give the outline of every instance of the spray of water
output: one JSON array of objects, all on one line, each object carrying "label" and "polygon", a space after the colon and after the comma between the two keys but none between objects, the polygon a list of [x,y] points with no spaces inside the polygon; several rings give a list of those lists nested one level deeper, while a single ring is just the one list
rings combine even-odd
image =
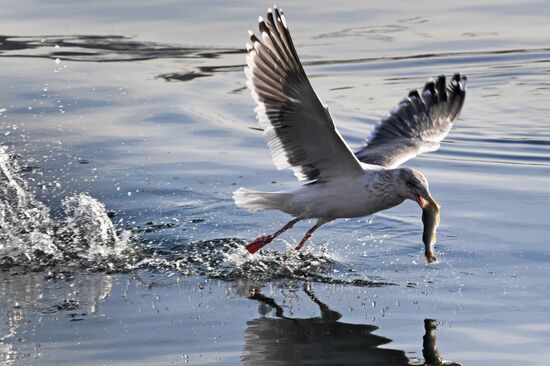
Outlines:
[{"label": "spray of water", "polygon": [[68,197],[63,201],[64,218],[56,221],[51,217],[49,208],[36,198],[26,183],[18,173],[19,169],[17,162],[9,155],[5,147],[0,146],[0,265],[4,267],[18,265],[44,266],[60,263],[82,264],[86,262],[101,264],[109,268],[115,265],[112,260],[117,260],[131,252],[130,238],[126,233],[118,234],[108,216],[103,204],[87,194],[82,193]]}]

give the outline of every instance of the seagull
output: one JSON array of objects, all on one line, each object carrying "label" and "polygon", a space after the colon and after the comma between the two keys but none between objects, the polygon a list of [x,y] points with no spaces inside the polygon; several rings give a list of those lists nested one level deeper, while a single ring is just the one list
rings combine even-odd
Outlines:
[{"label": "seagull", "polygon": [[418,170],[399,166],[421,153],[436,151],[451,129],[461,110],[465,99],[466,77],[456,73],[448,84],[444,75],[427,82],[421,92],[412,90],[387,117],[383,118],[359,150],[353,152],[337,130],[327,106],[323,104],[311,86],[295,48],[282,10],[274,6],[268,10],[266,20],[259,18],[259,37],[249,30],[250,41],[247,45],[246,68],[247,85],[256,104],[255,113],[277,169],[290,168],[299,181],[306,183],[294,189],[275,192],[263,192],[240,188],[232,194],[236,206],[251,211],[278,210],[290,215],[294,218],[273,234],[258,237],[246,247],[249,253],[253,254],[302,220],[316,219],[314,226],[309,229],[295,248],[297,252],[319,227],[336,219],[367,216],[396,206],[408,199],[416,201],[423,210],[425,257],[428,264],[437,260],[433,247],[435,240],[435,230],[439,222],[440,207],[431,195],[426,177]]}]

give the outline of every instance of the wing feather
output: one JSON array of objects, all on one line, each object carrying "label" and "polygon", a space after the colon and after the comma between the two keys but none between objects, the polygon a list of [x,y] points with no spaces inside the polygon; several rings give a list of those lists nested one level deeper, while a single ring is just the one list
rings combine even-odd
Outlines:
[{"label": "wing feather", "polygon": [[366,145],[355,153],[358,159],[364,163],[383,166],[387,168],[395,168],[410,159],[424,152],[434,151],[438,149],[442,140],[447,136],[459,114],[464,103],[466,91],[466,76],[455,74],[448,86],[444,76],[440,76],[437,80],[426,83],[421,93],[416,90],[411,91],[406,99],[400,102],[397,108],[391,112],[389,116],[383,119],[366,141]]},{"label": "wing feather", "polygon": [[277,169],[291,168],[298,179],[311,181],[326,180],[340,176],[352,176],[363,172],[361,164],[338,133],[328,110],[323,105],[312,88],[296,51],[282,11],[275,8],[268,10],[267,19],[259,18],[259,39],[250,31],[250,42],[247,46],[247,66],[245,70],[247,82],[257,106],[255,112]]}]

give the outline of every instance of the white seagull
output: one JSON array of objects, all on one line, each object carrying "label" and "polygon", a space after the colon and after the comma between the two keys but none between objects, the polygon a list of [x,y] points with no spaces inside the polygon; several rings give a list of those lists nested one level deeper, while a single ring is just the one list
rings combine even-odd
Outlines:
[{"label": "white seagull", "polygon": [[296,189],[274,192],[261,192],[240,188],[233,193],[236,206],[253,211],[272,209],[287,213],[295,217],[272,235],[261,236],[247,246],[249,252],[254,253],[301,220],[316,219],[315,225],[308,230],[295,249],[300,249],[319,226],[336,219],[366,216],[398,205],[407,199],[415,200],[423,210],[425,256],[428,263],[437,260],[432,246],[435,242],[435,230],[439,222],[439,206],[429,193],[428,182],[423,174],[411,168],[398,168],[401,164],[422,153],[437,150],[456,120],[465,100],[466,77],[456,73],[448,86],[443,75],[426,83],[421,93],[414,90],[376,127],[362,148],[353,153],[336,128],[328,109],[319,99],[307,77],[294,46],[282,9],[268,9],[267,20],[259,18],[260,39],[250,32],[250,42],[247,46],[247,66],[244,70],[252,96],[257,105],[255,111],[276,167],[280,169],[291,168],[298,180],[308,182]]}]

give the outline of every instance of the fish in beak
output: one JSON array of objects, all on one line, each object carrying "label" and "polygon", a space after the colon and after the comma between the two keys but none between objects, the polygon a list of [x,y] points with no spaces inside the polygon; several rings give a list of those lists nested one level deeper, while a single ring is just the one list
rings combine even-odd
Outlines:
[{"label": "fish in beak", "polygon": [[422,219],[424,227],[423,232],[423,242],[425,246],[425,258],[427,263],[431,263],[437,261],[437,257],[434,250],[434,245],[436,242],[436,231],[440,221],[440,207],[430,195],[425,198],[419,195],[418,196],[418,202],[423,211],[422,215]]}]

